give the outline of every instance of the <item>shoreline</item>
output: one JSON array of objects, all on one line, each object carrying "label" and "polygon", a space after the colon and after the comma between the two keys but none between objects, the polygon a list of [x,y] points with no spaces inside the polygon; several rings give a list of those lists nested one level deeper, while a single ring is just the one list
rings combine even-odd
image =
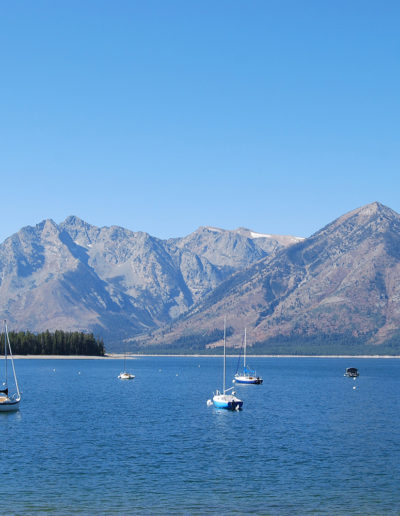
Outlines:
[{"label": "shoreline", "polygon": [[[104,356],[70,355],[16,355],[12,357],[17,360],[24,359],[64,360],[124,360],[124,354],[111,353]],[[250,355],[251,358],[315,358],[358,359],[400,359],[400,355],[316,355],[283,355]],[[128,360],[138,359],[142,357],[166,357],[177,358],[181,357],[194,358],[222,358],[224,355],[182,354],[127,354],[125,358]],[[233,355],[225,355],[229,358],[237,358],[237,354]],[[4,359],[4,357],[0,357],[0,359]]]}]

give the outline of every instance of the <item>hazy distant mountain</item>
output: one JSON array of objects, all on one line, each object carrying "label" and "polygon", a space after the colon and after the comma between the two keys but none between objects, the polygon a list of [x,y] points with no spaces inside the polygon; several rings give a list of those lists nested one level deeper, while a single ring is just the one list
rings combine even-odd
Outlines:
[{"label": "hazy distant mountain", "polygon": [[133,232],[117,226],[98,228],[72,216],[57,226],[51,219],[32,227],[26,227],[0,245],[0,312],[9,322],[9,328],[34,331],[62,329],[67,330],[90,330],[114,342],[158,327],[173,320],[192,306],[232,274],[266,256],[271,252],[287,244],[284,236],[282,243],[276,238],[271,238],[269,247],[263,242],[264,238],[256,238],[238,231],[211,230],[201,228],[188,237],[164,241],[142,232]]},{"label": "hazy distant mountain", "polygon": [[[348,349],[357,343],[364,346],[386,343],[387,347],[396,346],[400,349],[400,215],[379,203],[373,203],[342,216],[310,237],[260,260],[247,269],[235,274],[221,284],[209,295],[173,324],[170,332],[163,331],[162,338],[156,333],[153,337],[153,343],[179,343],[185,335],[185,342],[190,342],[189,336],[193,334],[193,342],[197,342],[199,349],[208,342],[213,345],[207,334],[211,329],[222,328],[225,314],[234,335],[229,339],[231,345],[239,345],[245,325],[252,342],[265,343],[258,349],[286,349],[291,342],[293,351],[301,351],[307,343],[314,342],[314,350],[335,345],[339,349]],[[205,336],[202,342],[200,335]]]}]

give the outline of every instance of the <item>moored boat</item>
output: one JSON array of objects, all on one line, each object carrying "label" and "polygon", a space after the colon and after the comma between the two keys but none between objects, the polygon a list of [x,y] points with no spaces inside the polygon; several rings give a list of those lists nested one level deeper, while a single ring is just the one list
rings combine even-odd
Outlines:
[{"label": "moored boat", "polygon": [[226,394],[227,389],[224,394],[220,393],[218,389],[213,397],[213,403],[216,408],[219,408],[231,410],[238,410],[242,409],[243,401],[237,398],[234,393],[230,394]]},{"label": "moored boat", "polygon": [[[224,321],[224,352],[223,375],[223,387],[222,392],[217,390],[213,395],[212,402],[209,399],[207,402],[208,405],[213,405],[218,409],[237,410],[241,410],[243,406],[243,401],[236,397],[232,387],[226,390],[226,318]],[[229,394],[227,393],[233,391]]]},{"label": "moored boat", "polygon": [[130,380],[135,378],[135,375],[131,374],[126,371],[126,351],[124,354],[124,364],[123,371],[118,375],[118,379],[126,380]]},{"label": "moored boat", "polygon": [[[0,412],[9,412],[19,410],[19,406],[21,399],[18,383],[15,370],[11,347],[8,334],[7,325],[6,321],[4,321],[4,329],[3,333],[4,339],[4,381],[1,389],[0,390]],[[9,358],[11,362],[16,392],[12,395],[9,394],[8,379],[8,362]]]},{"label": "moored boat", "polygon": [[[233,382],[241,384],[254,384],[259,385],[263,383],[263,379],[259,376],[257,376],[255,370],[251,369],[250,367],[246,365],[246,359],[247,337],[246,327],[245,329],[244,342],[244,361],[242,373],[236,372]],[[240,355],[239,358],[240,361]],[[239,360],[238,363],[239,365]]]},{"label": "moored boat", "polygon": [[125,371],[123,372],[121,372],[118,376],[119,379],[134,379],[135,377],[136,376]]},{"label": "moored boat", "polygon": [[350,368],[347,368],[345,373],[344,376],[355,378],[359,376],[359,374],[358,369],[353,367],[348,367]]},{"label": "moored boat", "polygon": [[263,379],[261,377],[257,376],[256,376],[254,371],[248,368],[245,368],[243,374],[236,374],[234,380],[235,383],[244,384],[252,384],[259,385],[263,383]]}]

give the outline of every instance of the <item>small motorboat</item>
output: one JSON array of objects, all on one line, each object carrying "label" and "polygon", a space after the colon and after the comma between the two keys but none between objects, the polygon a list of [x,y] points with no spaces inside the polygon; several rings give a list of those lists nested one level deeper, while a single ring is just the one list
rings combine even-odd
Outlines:
[{"label": "small motorboat", "polygon": [[351,367],[349,368],[347,368],[344,376],[355,378],[359,376],[359,373],[357,368]]}]

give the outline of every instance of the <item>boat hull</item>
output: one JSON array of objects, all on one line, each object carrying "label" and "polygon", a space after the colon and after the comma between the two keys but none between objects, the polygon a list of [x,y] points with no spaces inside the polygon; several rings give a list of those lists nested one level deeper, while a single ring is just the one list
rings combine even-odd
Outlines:
[{"label": "boat hull", "polygon": [[360,375],[359,374],[358,370],[359,369],[351,367],[353,368],[347,368],[344,376],[346,376],[352,378],[356,378]]},{"label": "boat hull", "polygon": [[213,403],[215,407],[219,409],[232,410],[241,410],[243,406],[243,401],[239,399],[232,395],[215,395],[213,398]]},{"label": "boat hull", "polygon": [[119,373],[121,374],[117,377],[120,379],[125,380],[131,380],[135,378],[135,375],[134,375],[127,373]]},{"label": "boat hull", "polygon": [[244,384],[254,384],[259,385],[263,383],[263,379],[259,377],[252,377],[242,376],[238,376],[234,378],[235,383]]},{"label": "boat hull", "polygon": [[7,401],[0,402],[0,412],[11,412],[19,410],[19,408],[20,400],[15,401],[11,400],[5,400]]}]

